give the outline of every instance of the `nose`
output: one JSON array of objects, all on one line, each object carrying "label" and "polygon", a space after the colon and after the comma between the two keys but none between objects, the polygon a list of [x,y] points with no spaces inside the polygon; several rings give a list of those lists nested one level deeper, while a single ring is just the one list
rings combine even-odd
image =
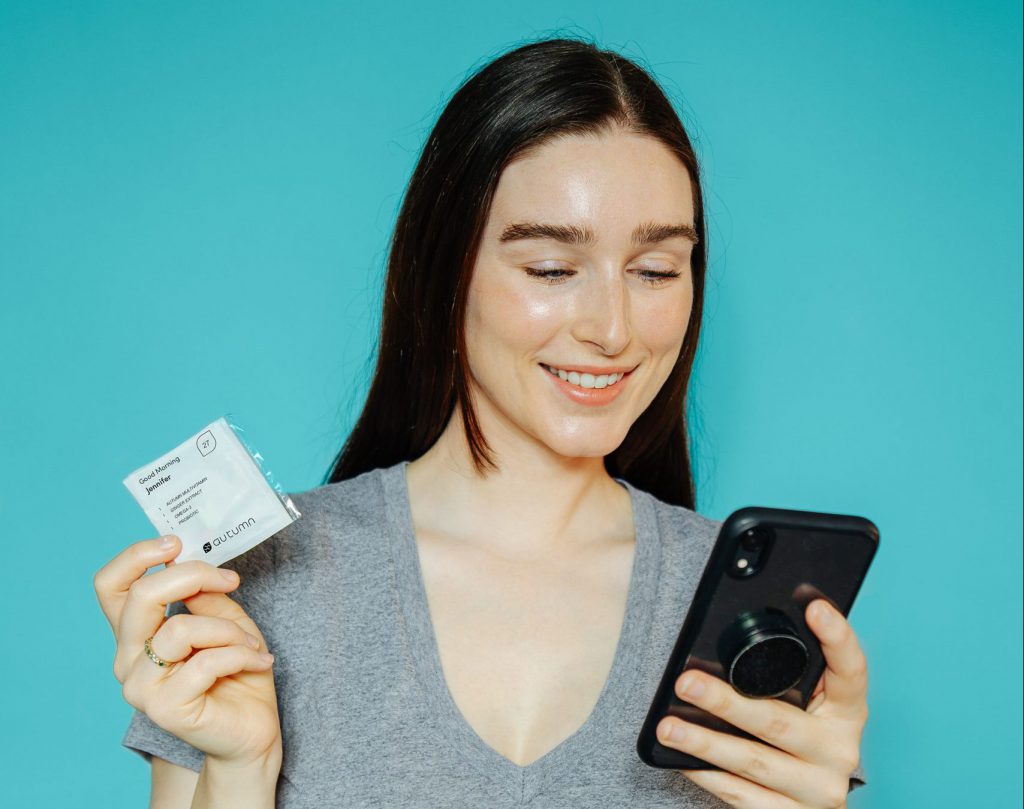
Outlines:
[{"label": "nose", "polygon": [[629,294],[623,273],[617,269],[592,276],[592,282],[580,287],[572,333],[577,340],[595,345],[604,355],[613,356],[620,354],[628,345],[631,338],[630,305]]}]

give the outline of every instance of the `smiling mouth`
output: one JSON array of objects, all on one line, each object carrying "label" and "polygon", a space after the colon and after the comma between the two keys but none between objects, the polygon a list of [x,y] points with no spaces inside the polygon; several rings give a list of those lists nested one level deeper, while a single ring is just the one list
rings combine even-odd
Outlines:
[{"label": "smiling mouth", "polygon": [[542,367],[550,373],[566,382],[582,389],[601,389],[614,386],[625,377],[632,373],[632,371],[620,372],[608,374],[601,374],[581,373],[577,371],[568,371],[541,363]]}]

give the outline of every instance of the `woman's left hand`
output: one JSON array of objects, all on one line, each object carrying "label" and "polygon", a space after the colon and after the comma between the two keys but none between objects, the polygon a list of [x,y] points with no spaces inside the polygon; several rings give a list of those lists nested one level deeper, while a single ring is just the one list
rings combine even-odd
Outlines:
[{"label": "woman's left hand", "polygon": [[[801,807],[840,809],[846,806],[850,775],[859,763],[859,746],[868,712],[866,698],[867,683],[866,660],[855,634],[844,616],[820,598],[807,606],[806,622],[821,643],[827,667],[805,711],[778,699],[753,699],[742,696],[723,680],[692,670],[682,674],[675,685],[680,698],[767,742],[763,744],[712,730],[668,716],[658,724],[658,739],[664,745],[693,755],[722,768],[718,770],[679,770],[689,779],[738,809],[794,809]],[[668,737],[667,730],[684,731],[678,741]]]}]

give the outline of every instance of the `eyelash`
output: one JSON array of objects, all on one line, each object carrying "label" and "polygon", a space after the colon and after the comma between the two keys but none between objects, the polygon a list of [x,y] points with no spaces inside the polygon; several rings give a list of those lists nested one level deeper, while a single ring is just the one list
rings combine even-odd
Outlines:
[{"label": "eyelash", "polygon": [[[566,275],[556,276],[552,274],[560,273],[574,276],[574,271],[559,269],[543,270],[526,266],[526,271],[529,276],[542,279],[545,284],[558,284],[565,280]],[[664,271],[640,270],[641,280],[651,286],[660,286],[681,275],[678,271]]]}]

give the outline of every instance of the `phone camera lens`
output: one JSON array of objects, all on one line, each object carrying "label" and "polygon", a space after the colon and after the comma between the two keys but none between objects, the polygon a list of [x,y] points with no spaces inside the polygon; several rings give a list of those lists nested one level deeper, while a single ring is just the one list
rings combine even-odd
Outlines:
[{"label": "phone camera lens", "polygon": [[756,552],[762,549],[765,544],[765,538],[761,532],[756,529],[749,529],[741,536],[741,546],[745,551]]}]

